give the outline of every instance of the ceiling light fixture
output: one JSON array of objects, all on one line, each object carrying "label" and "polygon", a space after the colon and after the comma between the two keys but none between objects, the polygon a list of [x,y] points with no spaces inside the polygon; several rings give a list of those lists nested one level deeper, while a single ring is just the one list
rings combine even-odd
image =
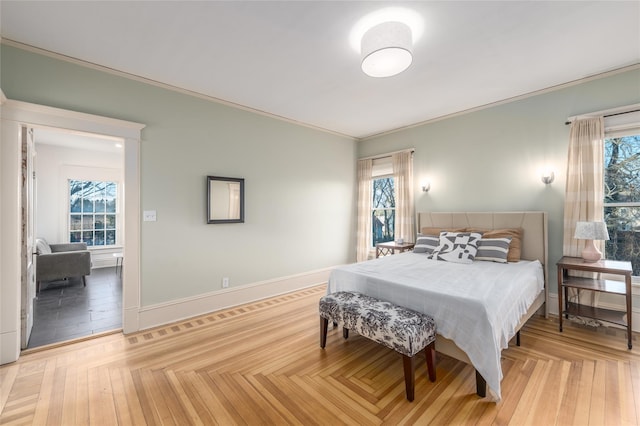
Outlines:
[{"label": "ceiling light fixture", "polygon": [[412,62],[412,34],[409,26],[401,22],[390,21],[381,23],[369,29],[363,36],[361,41],[362,69],[364,73],[372,77],[387,77],[396,75],[407,69]]},{"label": "ceiling light fixture", "polygon": [[362,70],[369,75],[380,77],[395,75],[405,70],[412,62],[412,52],[414,44],[419,40],[424,31],[424,21],[421,15],[412,10],[401,7],[388,7],[371,12],[358,20],[352,29],[349,38],[352,48],[362,55]]}]

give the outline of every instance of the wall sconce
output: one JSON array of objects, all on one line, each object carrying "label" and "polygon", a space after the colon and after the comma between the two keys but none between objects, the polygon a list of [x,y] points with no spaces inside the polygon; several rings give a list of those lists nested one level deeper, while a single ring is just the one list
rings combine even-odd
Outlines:
[{"label": "wall sconce", "polygon": [[429,181],[426,181],[422,183],[421,186],[423,192],[428,192],[430,190],[430,186],[431,186]]},{"label": "wall sconce", "polygon": [[553,171],[551,170],[545,169],[541,174],[541,179],[543,183],[547,185],[552,183],[554,180],[555,176]]}]

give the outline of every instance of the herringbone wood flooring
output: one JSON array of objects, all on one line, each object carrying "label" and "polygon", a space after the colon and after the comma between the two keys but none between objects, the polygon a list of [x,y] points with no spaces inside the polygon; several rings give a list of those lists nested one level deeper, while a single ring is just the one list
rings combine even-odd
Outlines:
[{"label": "herringbone wood flooring", "polygon": [[559,334],[556,321],[534,317],[522,331],[522,347],[511,347],[503,352],[503,400],[498,405],[476,396],[474,369],[445,356],[437,356],[437,382],[429,383],[423,361],[418,366],[414,403],[406,401],[401,355],[354,334],[344,341],[340,330],[330,330],[325,351],[319,348],[318,299],[325,293],[324,285],[131,335],[116,334],[24,355],[16,363],[1,367],[0,423],[45,425],[244,424],[455,424],[612,425],[640,423],[640,358],[639,341],[632,351],[627,350],[623,333],[612,330],[596,330],[569,325]]}]

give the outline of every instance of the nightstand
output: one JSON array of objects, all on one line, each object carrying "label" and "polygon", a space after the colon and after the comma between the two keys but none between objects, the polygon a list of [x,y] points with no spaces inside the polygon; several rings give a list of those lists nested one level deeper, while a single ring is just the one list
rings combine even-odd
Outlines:
[{"label": "nightstand", "polygon": [[400,243],[396,243],[394,240],[389,242],[379,243],[376,244],[376,258],[381,256],[392,255],[396,253],[396,252],[401,253],[405,251],[412,250],[414,247],[415,243],[410,243],[406,242]]},{"label": "nightstand", "polygon": [[[564,257],[557,261],[559,317],[559,331],[562,332],[563,315],[567,318],[569,314],[596,319],[626,327],[628,339],[628,348],[632,349],[632,294],[631,290],[632,270],[631,262],[607,260],[589,263],[580,258],[572,257]],[[568,301],[568,288],[582,289],[624,295],[626,300],[626,311],[619,311],[576,304]],[[624,282],[618,281],[568,276],[568,270],[575,270],[624,276]]]}]

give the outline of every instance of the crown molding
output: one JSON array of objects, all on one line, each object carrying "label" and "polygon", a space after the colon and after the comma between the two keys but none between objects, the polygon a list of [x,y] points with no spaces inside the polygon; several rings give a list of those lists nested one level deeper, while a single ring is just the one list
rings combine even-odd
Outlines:
[{"label": "crown molding", "polygon": [[137,75],[83,60],[9,39],[3,37],[0,44],[16,48],[66,62],[136,81],[197,98],[256,114],[299,126],[345,138],[355,141],[359,140],[356,137],[309,124],[247,106],[182,88]]}]

